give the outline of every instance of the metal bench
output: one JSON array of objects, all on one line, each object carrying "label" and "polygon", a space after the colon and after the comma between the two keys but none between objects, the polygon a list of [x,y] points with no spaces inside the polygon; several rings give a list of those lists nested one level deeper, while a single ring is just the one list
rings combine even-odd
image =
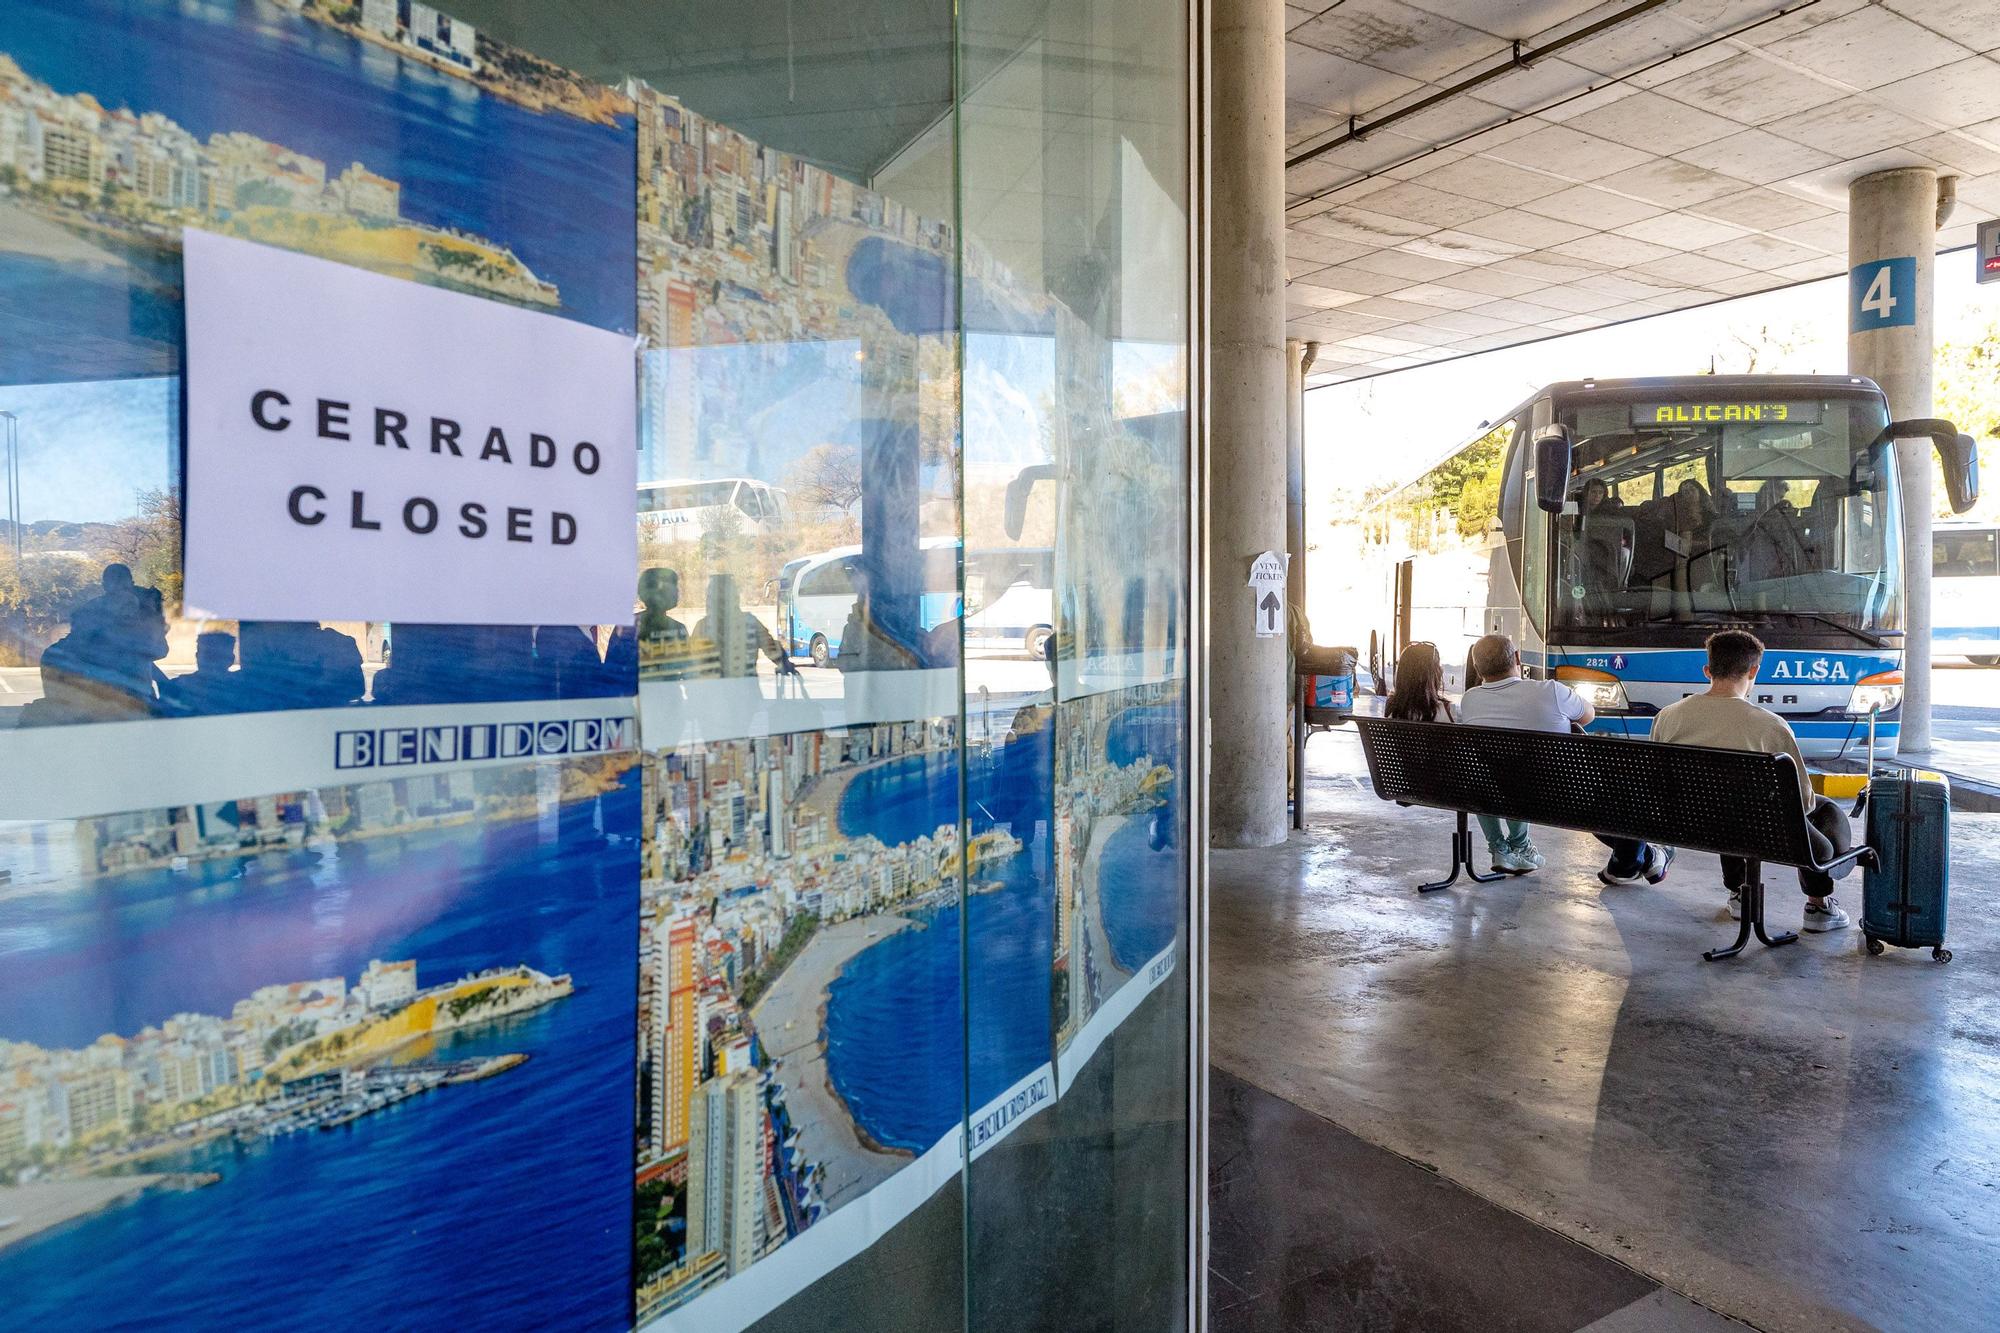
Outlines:
[{"label": "metal bench", "polygon": [[1804,867],[1831,874],[1856,864],[1873,864],[1874,852],[1864,844],[1836,856],[1828,840],[1808,823],[1801,803],[1798,772],[1791,757],[1606,737],[1356,717],[1375,791],[1383,800],[1456,812],[1450,876],[1418,887],[1424,893],[1456,884],[1461,871],[1480,883],[1502,877],[1476,871],[1468,816],[1480,814],[1741,858],[1749,864],[1741,890],[1742,916],[1736,942],[1703,954],[1709,960],[1735,956],[1752,936],[1773,947],[1795,941],[1796,933],[1767,934],[1764,919],[1763,862]]}]

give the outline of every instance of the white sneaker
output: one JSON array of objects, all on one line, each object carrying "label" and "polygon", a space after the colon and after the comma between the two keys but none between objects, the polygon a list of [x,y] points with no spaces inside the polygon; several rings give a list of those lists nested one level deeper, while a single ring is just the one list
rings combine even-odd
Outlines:
[{"label": "white sneaker", "polygon": [[1741,891],[1732,890],[1728,895],[1726,910],[1730,920],[1741,920],[1743,908]]},{"label": "white sneaker", "polygon": [[1546,858],[1533,843],[1530,842],[1516,853],[1517,858],[1526,861],[1532,870],[1538,870],[1546,866]]},{"label": "white sneaker", "polygon": [[1537,868],[1535,863],[1522,854],[1503,847],[1492,851],[1491,868],[1496,872],[1520,875],[1529,873]]},{"label": "white sneaker", "polygon": [[1808,902],[1805,907],[1802,929],[1811,932],[1829,932],[1847,928],[1852,923],[1849,915],[1840,907],[1835,899],[1828,897],[1825,908],[1819,908]]}]

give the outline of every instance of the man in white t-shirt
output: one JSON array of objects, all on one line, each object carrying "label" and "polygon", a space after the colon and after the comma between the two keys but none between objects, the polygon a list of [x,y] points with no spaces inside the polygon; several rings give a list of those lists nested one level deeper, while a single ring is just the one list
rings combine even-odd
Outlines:
[{"label": "man in white t-shirt", "polygon": [[[1493,633],[1474,643],[1468,663],[1480,682],[1467,690],[1460,701],[1459,720],[1465,724],[1568,734],[1572,724],[1588,726],[1595,716],[1592,706],[1567,685],[1551,680],[1524,678],[1517,649],[1509,637]],[[1546,860],[1533,845],[1525,822],[1480,815],[1479,822],[1487,840],[1494,870],[1523,875],[1542,866]]]},{"label": "man in white t-shirt", "polygon": [[[1708,637],[1705,673],[1711,684],[1706,692],[1688,696],[1662,709],[1654,723],[1653,738],[1656,742],[1789,755],[1796,766],[1802,803],[1815,835],[1815,850],[1824,858],[1851,848],[1851,830],[1846,813],[1835,803],[1815,793],[1795,736],[1782,718],[1748,700],[1760,668],[1764,647],[1755,636],[1740,630],[1724,630]],[[1832,877],[1803,868],[1799,870],[1800,887],[1807,896],[1802,929],[1822,932],[1843,929],[1851,923],[1848,915],[1831,896]],[[1740,916],[1740,894],[1748,869],[1740,858],[1723,857],[1724,876],[1730,892],[1730,915]]]}]

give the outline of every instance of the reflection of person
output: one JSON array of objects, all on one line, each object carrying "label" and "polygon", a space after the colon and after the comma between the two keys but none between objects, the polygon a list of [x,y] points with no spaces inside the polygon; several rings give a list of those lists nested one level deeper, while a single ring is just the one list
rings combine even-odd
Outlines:
[{"label": "reflection of person", "polygon": [[754,676],[758,654],[769,657],[781,673],[796,673],[796,667],[758,617],[738,605],[733,577],[720,574],[709,577],[707,582],[705,614],[695,627],[694,638],[712,645],[719,674],[725,677]]},{"label": "reflection of person", "polygon": [[199,635],[196,642],[196,671],[168,681],[161,689],[164,711],[181,716],[213,715],[238,711],[238,683],[235,673],[236,637],[226,632],[210,631]]},{"label": "reflection of person", "polygon": [[841,671],[902,669],[920,665],[917,655],[894,639],[880,624],[874,612],[872,592],[873,578],[865,561],[858,559],[847,562],[847,571],[856,595],[841,633],[840,650],[833,664]]},{"label": "reflection of person", "polygon": [[671,568],[655,567],[640,571],[637,588],[641,608],[632,627],[617,627],[606,652],[606,667],[617,680],[631,680],[635,672],[654,679],[683,680],[697,673],[686,626],[668,614],[680,601],[679,574]]},{"label": "reflection of person", "polygon": [[45,699],[52,703],[32,716],[24,711],[22,725],[145,717],[158,711],[163,675],[154,664],[168,652],[162,596],[157,589],[135,585],[128,566],[113,563],[102,571],[100,595],[78,606],[72,614],[68,633],[45,651],[41,660]]},{"label": "reflection of person", "polygon": [[[307,708],[342,707],[360,700],[367,687],[359,647],[352,637],[314,622],[244,621],[239,623],[239,669],[235,674],[232,691],[238,711],[256,711]],[[406,646],[399,634],[397,649],[399,662]]]},{"label": "reflection of person", "polygon": [[599,697],[616,691],[608,680],[606,664],[599,656],[596,641],[589,629],[578,625],[543,625],[534,630],[534,650],[537,678],[536,696],[546,698]]}]

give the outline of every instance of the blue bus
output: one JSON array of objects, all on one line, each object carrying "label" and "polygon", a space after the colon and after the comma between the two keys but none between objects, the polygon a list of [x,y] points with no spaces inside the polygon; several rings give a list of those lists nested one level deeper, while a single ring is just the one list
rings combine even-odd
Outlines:
[{"label": "blue bus", "polygon": [[1883,392],[1867,379],[1844,376],[1695,376],[1558,383],[1544,388],[1467,446],[1374,507],[1376,535],[1413,551],[1395,566],[1394,644],[1429,638],[1454,663],[1482,633],[1509,633],[1530,673],[1564,679],[1594,703],[1599,732],[1645,738],[1660,707],[1703,688],[1704,639],[1720,628],[1746,628],[1768,644],[1755,700],[1788,720],[1808,755],[1834,756],[1862,744],[1872,711],[1881,741],[1892,749],[1900,727],[1905,591],[1895,439],[1929,435],[1937,444],[1954,510],[1962,513],[1977,497],[1974,443],[1940,420],[1891,423]]}]

